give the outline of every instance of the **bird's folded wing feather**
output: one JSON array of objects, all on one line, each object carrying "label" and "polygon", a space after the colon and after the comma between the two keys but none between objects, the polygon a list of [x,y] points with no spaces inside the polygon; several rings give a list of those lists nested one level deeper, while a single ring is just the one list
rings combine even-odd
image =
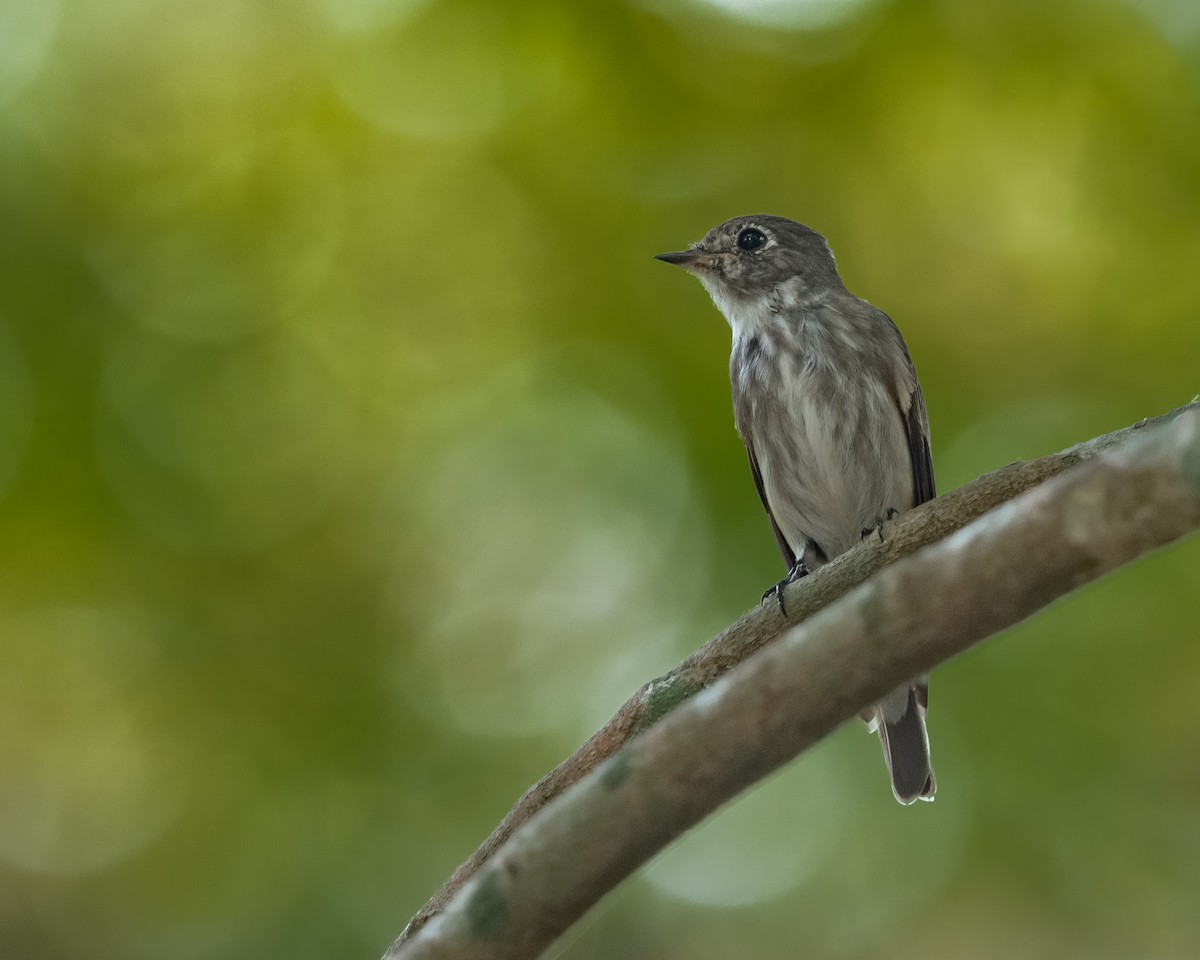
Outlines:
[{"label": "bird's folded wing feather", "polygon": [[931,454],[928,421],[924,399],[920,386],[915,384],[904,417],[908,444],[912,463],[914,506],[928,501],[934,498],[936,494]]},{"label": "bird's folded wing feather", "polygon": [[769,520],[773,532],[780,550],[790,571],[795,562],[795,555],[789,546],[776,521],[766,494],[762,476],[753,447],[750,441],[743,435],[745,445],[755,485]]},{"label": "bird's folded wing feather", "polygon": [[[931,454],[928,418],[924,398],[910,357],[905,348],[903,366],[897,379],[898,397],[898,408],[904,422],[912,469],[914,506],[934,499],[936,492]],[[917,707],[921,715],[925,715],[928,709],[928,675],[915,679],[912,687],[915,692]]]},{"label": "bird's folded wing feather", "polygon": [[901,359],[893,366],[893,382],[897,406],[903,422],[910,456],[913,485],[913,506],[932,500],[936,494],[931,454],[929,425],[925,402],[910,355],[893,323],[883,314],[899,342]]}]

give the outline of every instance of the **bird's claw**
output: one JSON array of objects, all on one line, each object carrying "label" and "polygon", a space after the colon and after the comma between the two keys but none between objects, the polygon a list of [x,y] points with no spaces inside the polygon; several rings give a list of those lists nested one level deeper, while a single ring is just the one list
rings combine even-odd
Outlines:
[{"label": "bird's claw", "polygon": [[877,534],[881,543],[885,541],[884,530],[885,525],[889,523],[900,514],[900,511],[893,507],[889,507],[884,515],[877,515],[873,526],[867,528],[863,528],[861,532],[861,539],[865,541],[871,534]]},{"label": "bird's claw", "polygon": [[770,597],[774,596],[779,604],[781,610],[783,610],[782,590],[787,582],[785,578],[763,592],[761,599],[761,603],[765,603]]},{"label": "bird's claw", "polygon": [[785,586],[811,573],[802,560],[798,560],[790,569],[788,575],[762,594],[761,602],[765,603],[770,597],[774,596],[778,604],[780,612],[785,618],[788,617],[784,602],[783,593]]}]

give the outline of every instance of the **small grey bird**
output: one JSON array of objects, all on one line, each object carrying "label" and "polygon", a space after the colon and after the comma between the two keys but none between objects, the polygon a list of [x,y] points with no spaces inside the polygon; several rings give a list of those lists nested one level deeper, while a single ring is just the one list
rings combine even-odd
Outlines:
[{"label": "small grey bird", "polygon": [[[915,370],[902,336],[887,314],[851,294],[842,283],[828,241],[814,230],[785,218],[761,215],[734,218],[716,227],[689,250],[656,257],[696,274],[732,328],[731,379],[736,426],[748,453],[751,472],[789,573],[763,597],[775,596],[782,608],[782,588],[852,547],[894,515],[935,497],[926,408]],[[897,801],[933,800],[935,786],[925,723],[928,699],[927,676],[897,689],[862,715],[880,737]]]}]

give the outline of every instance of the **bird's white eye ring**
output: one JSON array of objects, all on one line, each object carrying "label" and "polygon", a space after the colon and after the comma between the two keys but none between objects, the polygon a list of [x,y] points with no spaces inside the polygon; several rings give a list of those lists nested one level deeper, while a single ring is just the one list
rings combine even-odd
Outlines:
[{"label": "bird's white eye ring", "polygon": [[736,241],[738,248],[749,253],[761,247],[766,243],[767,237],[763,232],[753,227],[749,227],[742,230],[738,235]]}]

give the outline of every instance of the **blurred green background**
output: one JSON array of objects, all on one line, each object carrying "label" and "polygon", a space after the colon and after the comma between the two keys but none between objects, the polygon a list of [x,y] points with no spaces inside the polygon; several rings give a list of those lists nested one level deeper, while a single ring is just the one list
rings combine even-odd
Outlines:
[{"label": "blurred green background", "polygon": [[[583,2],[0,0],[0,957],[8,958],[373,958],[530,784],[600,725],[642,681],[663,672],[745,609],[783,572],[732,426],[726,369],[729,331],[697,283],[653,260],[737,213],[771,212],[798,218],[829,235],[850,289],[888,310],[904,331],[926,388],[940,489],[1188,402],[1200,386],[1200,7],[1192,0],[763,0]],[[855,723],[670,849],[554,947],[553,958],[1182,958],[1200,955],[1200,540],[1140,562],[934,674],[931,722],[939,801],[903,810],[892,801],[878,744]]]}]

